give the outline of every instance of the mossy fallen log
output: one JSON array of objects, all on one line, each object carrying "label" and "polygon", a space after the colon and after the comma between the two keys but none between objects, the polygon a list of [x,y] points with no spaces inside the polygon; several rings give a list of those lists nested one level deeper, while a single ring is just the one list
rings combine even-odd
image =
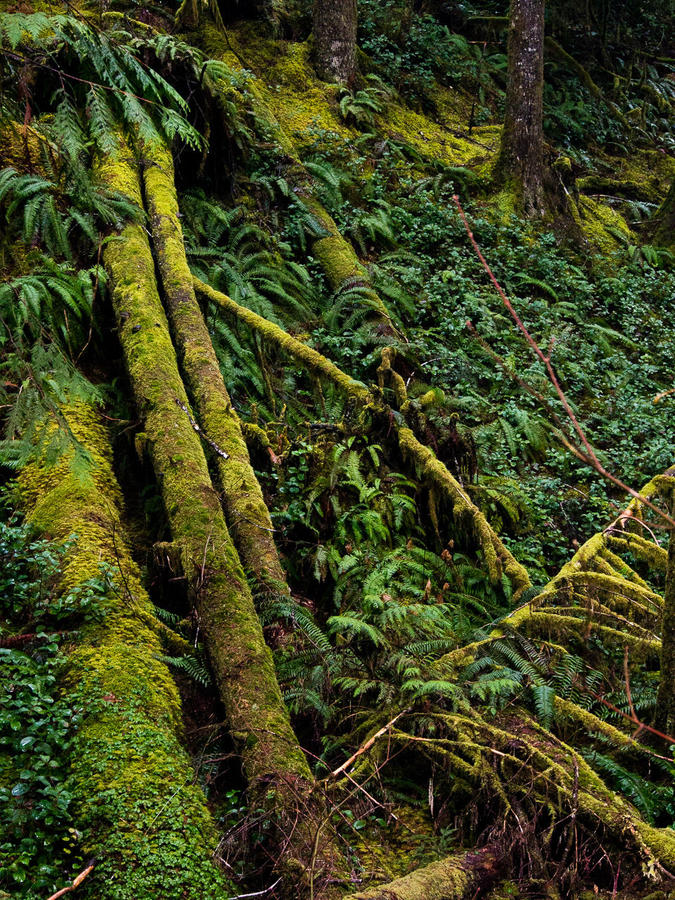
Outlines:
[{"label": "mossy fallen log", "polygon": [[435,457],[431,450],[420,442],[410,429],[398,425],[392,412],[363,384],[354,380],[323,355],[287,333],[278,326],[235,302],[229,297],[195,278],[194,283],[197,291],[236,319],[243,322],[281,350],[295,359],[316,376],[329,380],[359,408],[387,418],[393,425],[401,452],[440,493],[450,501],[455,518],[471,525],[475,546],[483,553],[491,580],[496,584],[505,574],[511,582],[515,600],[531,583],[524,567],[517,561],[503,544],[481,511],[475,506],[443,463]]},{"label": "mossy fallen log", "polygon": [[[213,488],[200,439],[182,409],[188,402],[155,279],[154,262],[145,229],[132,222],[105,245],[104,262],[109,274],[113,310],[135,401],[144,424],[147,445],[170,525],[173,540],[180,549],[181,561],[232,734],[248,780],[251,802],[267,809],[275,829],[277,848],[283,848],[277,863],[288,887],[297,884],[316,898],[328,895],[321,889],[333,860],[328,820],[316,795],[311,770],[293,732],[243,569],[229,534],[217,493]],[[97,174],[101,181],[142,206],[139,171],[126,147],[119,156],[97,160]]]},{"label": "mossy fallen log", "polygon": [[476,851],[456,854],[428,865],[386,884],[350,895],[346,900],[463,900],[468,897],[474,897],[486,890],[495,882],[503,868],[503,862],[494,850],[488,847]]},{"label": "mossy fallen log", "polygon": [[96,859],[95,868],[77,895],[102,900],[151,900],[164,895],[202,900],[231,897],[232,889],[214,861],[217,833],[190,761],[180,742],[182,728],[179,694],[166,665],[160,661],[161,645],[153,626],[152,607],[131,554],[122,516],[122,497],[113,471],[110,438],[93,407],[80,403],[62,410],[70,429],[89,456],[90,468],[75,467],[72,450],[54,465],[40,458],[24,467],[18,476],[18,492],[28,518],[40,532],[58,542],[70,539],[63,564],[62,590],[66,591],[101,575],[101,565],[106,567],[105,617],[82,631],[66,663],[62,688],[85,710],[71,757],[71,773],[67,786],[73,797],[77,829],[82,832],[82,854]]},{"label": "mossy fallen log", "polygon": [[261,587],[288,594],[285,576],[273,538],[274,529],[257,479],[251,465],[239,418],[233,407],[222,377],[210,336],[197,301],[185,252],[174,179],[173,161],[170,150],[156,145],[143,147],[143,179],[153,242],[161,278],[167,313],[187,385],[194,401],[198,419],[206,434],[228,456],[215,455],[226,519],[244,568],[253,574]]}]

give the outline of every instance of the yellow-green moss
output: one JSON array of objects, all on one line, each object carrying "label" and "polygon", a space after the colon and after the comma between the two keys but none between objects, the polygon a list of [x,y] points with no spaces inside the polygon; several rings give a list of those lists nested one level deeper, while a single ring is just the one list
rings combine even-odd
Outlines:
[{"label": "yellow-green moss", "polygon": [[[440,123],[398,102],[389,102],[383,115],[377,118],[378,130],[382,133],[403,141],[415,149],[424,159],[441,161],[450,166],[465,166],[477,157],[484,161],[484,157],[498,152],[498,140],[493,128],[487,130],[482,128],[474,129],[471,140],[468,134],[464,137],[459,136],[454,132],[468,130],[468,125],[455,128],[449,126],[445,127]],[[447,113],[450,109],[450,103],[446,101],[444,109]]]},{"label": "yellow-green moss", "polygon": [[0,130],[0,168],[7,167],[12,167],[21,172],[29,171],[33,172],[41,170],[44,164],[43,153],[55,160],[55,148],[34,128],[15,121],[4,121]]},{"label": "yellow-green moss", "polygon": [[621,233],[629,242],[633,243],[635,239],[626,221],[620,213],[608,205],[592,198],[581,196],[577,204],[579,215],[579,224],[586,238],[593,247],[603,253],[610,253],[616,251],[622,244],[618,238],[611,234],[608,228],[614,229]]},{"label": "yellow-green moss", "polygon": [[338,86],[319,81],[311,65],[309,42],[299,43],[261,38],[260,31],[249,22],[229,32],[231,45],[242,63],[252,70],[265,85],[264,93],[266,101],[284,130],[299,147],[312,141],[310,130],[315,129],[332,132],[348,138],[355,134],[346,126],[339,116],[337,102]]},{"label": "yellow-green moss", "polygon": [[166,666],[158,660],[161,645],[152,627],[152,608],[131,555],[121,512],[123,500],[113,472],[109,436],[93,407],[80,403],[62,410],[71,430],[89,454],[90,466],[84,471],[75,467],[72,450],[52,466],[39,458],[23,468],[18,478],[17,491],[29,520],[44,534],[59,542],[70,539],[63,566],[63,589],[71,588],[101,574],[101,565],[105,566],[107,583],[103,620],[87,627],[68,658],[61,685],[84,714],[71,757],[71,772],[67,787],[73,798],[76,827],[82,832],[82,855],[96,857],[96,868],[80,890],[81,896],[106,900],[150,900],[163,895],[190,898],[228,897],[231,890],[212,859],[217,836],[203,796],[194,785],[194,772],[180,743],[181,719],[179,694]]},{"label": "yellow-green moss", "polygon": [[455,856],[435,862],[378,888],[374,888],[351,895],[347,900],[462,900],[471,884],[472,878],[465,854]]}]

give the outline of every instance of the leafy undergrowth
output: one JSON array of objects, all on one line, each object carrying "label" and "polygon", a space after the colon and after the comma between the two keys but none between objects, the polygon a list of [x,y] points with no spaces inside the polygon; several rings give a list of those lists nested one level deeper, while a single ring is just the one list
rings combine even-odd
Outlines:
[{"label": "leafy undergrowth", "polygon": [[71,807],[72,796],[68,783],[70,753],[83,710],[62,693],[58,679],[65,660],[63,648],[71,646],[83,624],[103,618],[101,599],[106,591],[105,574],[63,595],[58,587],[62,558],[67,549],[35,536],[28,527],[4,518],[0,523],[0,554],[4,560],[0,583],[2,626],[0,637],[0,665],[3,687],[0,708],[0,806],[4,830],[0,847],[0,885],[29,897],[43,896],[66,872],[77,873],[82,862],[78,845],[80,836]]}]

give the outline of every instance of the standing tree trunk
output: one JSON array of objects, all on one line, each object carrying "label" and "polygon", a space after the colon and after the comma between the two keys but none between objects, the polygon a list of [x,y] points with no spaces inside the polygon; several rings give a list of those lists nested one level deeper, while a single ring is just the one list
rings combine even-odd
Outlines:
[{"label": "standing tree trunk", "polygon": [[661,246],[671,251],[675,251],[675,179],[671,184],[669,191],[663,203],[647,225],[646,232],[654,244]]},{"label": "standing tree trunk", "polygon": [[521,197],[526,215],[539,216],[544,213],[543,166],[543,58],[544,36],[544,0],[511,0],[508,52],[508,79],[505,118],[499,164],[502,179],[514,181]]},{"label": "standing tree trunk", "polygon": [[315,69],[322,80],[336,82],[347,82],[355,75],[356,67],[357,0],[314,0],[313,13],[313,29],[315,45]]},{"label": "standing tree trunk", "polygon": [[[655,726],[670,736],[675,732],[675,529],[670,533],[669,546],[661,634],[662,641],[659,688],[657,695]],[[673,500],[670,504],[671,516],[675,510],[675,492],[673,492]]]}]

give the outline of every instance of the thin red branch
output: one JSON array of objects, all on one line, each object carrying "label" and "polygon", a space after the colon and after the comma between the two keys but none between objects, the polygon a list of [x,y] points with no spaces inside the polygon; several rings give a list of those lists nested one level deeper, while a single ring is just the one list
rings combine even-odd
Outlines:
[{"label": "thin red branch", "polygon": [[634,712],[633,714],[626,713],[604,698],[594,692],[589,691],[590,695],[609,709],[623,717],[634,724],[640,730],[645,730],[664,740],[669,744],[675,744],[675,737],[664,733],[641,721]]},{"label": "thin red branch", "polygon": [[551,354],[554,342],[552,337],[548,354],[544,352],[523,323],[482,253],[470,227],[458,195],[453,195],[453,200],[457,208],[470,241],[485,271],[511,317],[535,355],[544,365],[548,376],[569,419],[583,446],[589,465],[605,478],[649,508],[668,523],[671,528],[675,528],[675,520],[646,498],[608,471],[598,459],[566,396],[559,382],[551,361]]},{"label": "thin red branch", "polygon": [[48,900],[56,900],[67,893],[77,888],[88,876],[94,870],[94,863],[90,863],[82,872],[81,871],[70,885],[58,891],[49,897]]}]

